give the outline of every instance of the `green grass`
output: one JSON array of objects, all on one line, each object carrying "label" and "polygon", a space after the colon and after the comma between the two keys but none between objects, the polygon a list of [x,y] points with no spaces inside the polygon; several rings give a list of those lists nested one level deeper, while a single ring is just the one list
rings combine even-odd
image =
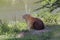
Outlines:
[{"label": "green grass", "polygon": [[[24,37],[22,38],[18,38],[14,37],[16,36],[16,34],[18,34],[17,32],[15,35],[13,34],[9,34],[5,35],[5,36],[4,38],[2,34],[0,37],[0,39],[3,40],[60,40],[60,25],[47,25],[48,29],[52,30],[49,32],[45,32],[39,35],[34,35],[28,34]],[[12,35],[13,35],[13,36],[12,37]],[[2,37],[2,38],[1,39],[1,37]]]},{"label": "green grass", "polygon": [[27,28],[27,26],[26,28],[27,24],[23,22],[18,23],[20,22],[16,22],[16,24],[12,24],[14,25],[7,23],[1,24],[0,27],[0,40],[60,40],[60,25],[52,24],[53,25],[49,24],[48,24],[45,26],[49,28],[47,29],[51,31],[40,33],[40,35],[33,35],[28,32],[28,34],[27,34],[23,37],[22,38],[18,38],[18,36],[16,39],[17,34],[18,34],[23,31],[28,29]]}]

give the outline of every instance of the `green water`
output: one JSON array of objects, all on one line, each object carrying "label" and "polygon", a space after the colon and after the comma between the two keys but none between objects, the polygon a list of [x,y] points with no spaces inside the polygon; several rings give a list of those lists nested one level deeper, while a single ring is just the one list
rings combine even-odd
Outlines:
[{"label": "green water", "polygon": [[[14,19],[18,20],[21,20],[22,19],[21,16],[26,13],[25,5],[24,1],[25,2],[27,3],[28,7],[27,6],[27,10],[30,8],[32,8],[32,3],[38,0],[0,0],[0,19],[6,20],[4,19],[9,20],[16,20]],[[28,2],[26,2],[26,1],[27,1]]]}]

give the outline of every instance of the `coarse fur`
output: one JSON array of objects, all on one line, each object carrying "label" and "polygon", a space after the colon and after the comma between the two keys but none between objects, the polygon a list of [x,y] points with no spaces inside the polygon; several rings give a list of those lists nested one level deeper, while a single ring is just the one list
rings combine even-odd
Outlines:
[{"label": "coarse fur", "polygon": [[31,29],[37,30],[41,30],[45,28],[44,25],[43,21],[41,19],[32,17],[30,14],[26,14],[24,15],[23,16],[23,17],[26,21],[28,25],[28,28]]}]

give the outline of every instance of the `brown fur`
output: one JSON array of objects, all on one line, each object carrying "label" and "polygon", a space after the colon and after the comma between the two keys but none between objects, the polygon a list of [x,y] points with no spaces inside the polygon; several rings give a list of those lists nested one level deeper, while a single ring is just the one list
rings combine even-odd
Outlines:
[{"label": "brown fur", "polygon": [[44,24],[42,20],[37,18],[32,17],[30,14],[25,14],[23,17],[26,21],[29,27],[29,29],[41,30],[44,29]]}]

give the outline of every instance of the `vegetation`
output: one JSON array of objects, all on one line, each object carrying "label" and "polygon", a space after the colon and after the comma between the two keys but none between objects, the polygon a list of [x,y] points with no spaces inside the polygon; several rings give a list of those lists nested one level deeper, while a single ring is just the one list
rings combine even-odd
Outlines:
[{"label": "vegetation", "polygon": [[[57,10],[57,12],[56,13],[54,13],[55,11],[54,10],[56,10],[57,8],[60,8],[60,0],[39,0],[39,1],[33,3],[34,6],[36,4],[40,5],[39,8],[36,7],[36,9],[35,8],[34,9],[32,8],[33,12],[32,12],[33,14],[32,15],[38,18],[42,19],[47,28],[48,27],[49,30],[52,30],[48,32],[44,32],[44,33],[42,33],[41,35],[31,35],[31,34],[27,34],[25,37],[22,38],[16,38],[17,33],[18,34],[21,33],[23,31],[27,30],[27,25],[26,22],[21,22],[21,21],[15,21],[16,22],[10,23],[6,21],[5,20],[2,22],[2,20],[0,20],[0,40],[60,40],[60,10]],[[6,2],[7,0],[5,1],[4,0],[2,1],[2,0],[0,0],[1,3],[0,3],[1,5],[0,6],[3,6],[8,4],[9,5],[10,4],[10,1],[9,4],[8,4],[8,2]],[[39,11],[40,12],[35,14],[33,12]],[[2,3],[2,4],[1,4]],[[19,4],[19,3],[18,3]],[[54,12],[53,11],[54,11]]]},{"label": "vegetation", "polygon": [[39,2],[41,7],[37,8],[36,10],[44,9],[45,8],[49,8],[49,10],[50,12],[59,7],[60,7],[60,0],[40,0],[36,2],[35,1],[35,5],[37,3],[38,4]]},{"label": "vegetation", "polygon": [[[59,0],[39,0],[40,1],[34,2],[34,6],[35,4],[38,4],[39,7],[37,7],[35,9],[33,9],[33,12],[40,11],[40,12],[38,12],[39,13],[33,14],[35,16],[41,18],[46,23],[48,24],[48,23],[51,23],[51,24],[53,23],[53,24],[59,24],[60,22],[58,22],[60,20],[60,18],[59,18],[60,16],[59,15],[60,15],[60,12],[59,12],[60,10],[57,10],[58,8],[60,8],[59,4],[60,5],[60,1]],[[40,5],[40,6],[39,5]],[[55,11],[56,11],[56,12]],[[54,13],[55,12],[55,13]]]}]

